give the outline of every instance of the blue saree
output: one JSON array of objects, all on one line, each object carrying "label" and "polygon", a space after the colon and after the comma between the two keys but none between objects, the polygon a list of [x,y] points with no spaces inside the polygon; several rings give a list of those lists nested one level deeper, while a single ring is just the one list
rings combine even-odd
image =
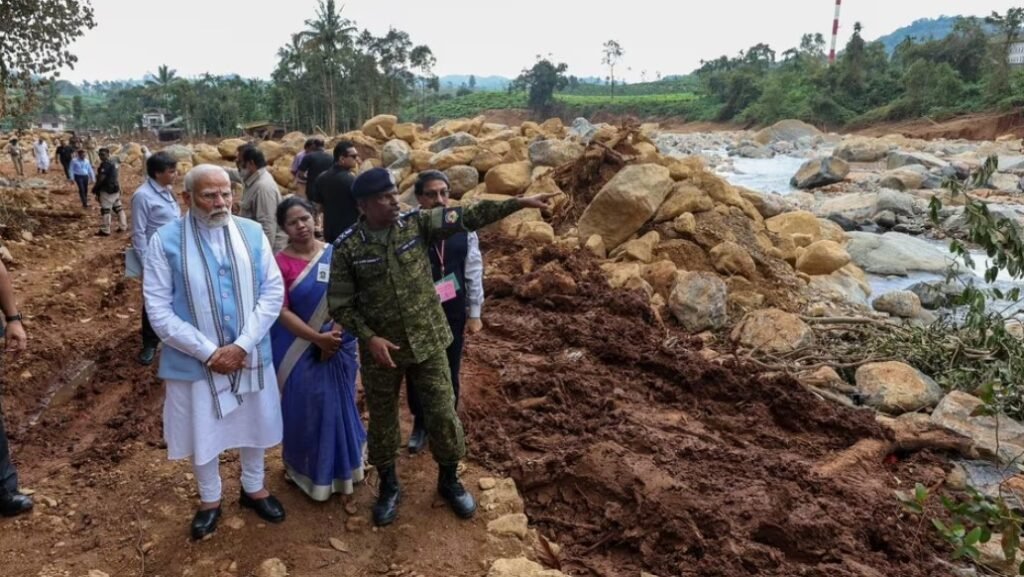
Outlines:
[{"label": "blue saree", "polygon": [[[355,384],[358,367],[357,356],[357,339],[348,332],[343,332],[341,349],[327,361],[321,361],[319,349],[292,334],[279,319],[271,331],[274,362],[282,389],[283,434],[283,457],[288,477],[311,498],[317,501],[325,501],[336,493],[351,494],[354,484],[363,480],[363,458],[366,436],[355,401]],[[327,312],[326,295],[333,248],[328,244],[288,286],[288,308],[317,332],[329,331],[333,325]],[[279,259],[298,260],[286,255],[278,255]]]}]

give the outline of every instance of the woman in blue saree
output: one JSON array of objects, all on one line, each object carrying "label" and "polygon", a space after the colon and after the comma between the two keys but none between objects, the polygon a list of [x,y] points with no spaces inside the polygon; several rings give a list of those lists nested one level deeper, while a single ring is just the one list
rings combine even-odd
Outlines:
[{"label": "woman in blue saree", "polygon": [[277,223],[288,234],[289,244],[275,256],[287,289],[283,310],[271,333],[275,365],[282,388],[281,402],[284,422],[283,457],[288,477],[312,499],[323,502],[336,493],[352,494],[354,484],[363,480],[363,454],[366,436],[355,401],[355,382],[357,371],[357,339],[333,323],[327,312],[326,298],[333,247],[315,239],[313,209],[306,199],[291,197],[282,202],[277,209]]}]

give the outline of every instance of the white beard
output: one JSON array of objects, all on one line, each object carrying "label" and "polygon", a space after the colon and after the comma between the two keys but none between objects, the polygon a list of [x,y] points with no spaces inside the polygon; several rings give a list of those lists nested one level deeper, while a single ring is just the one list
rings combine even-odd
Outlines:
[{"label": "white beard", "polygon": [[205,228],[210,229],[219,228],[227,225],[231,215],[229,211],[225,211],[212,217],[197,207],[193,204],[191,208],[191,212],[195,217]]}]

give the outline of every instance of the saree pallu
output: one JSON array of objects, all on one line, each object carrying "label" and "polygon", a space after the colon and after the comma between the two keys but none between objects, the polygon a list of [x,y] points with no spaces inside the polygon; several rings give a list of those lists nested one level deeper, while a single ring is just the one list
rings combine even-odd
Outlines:
[{"label": "saree pallu", "polygon": [[[363,479],[363,459],[366,435],[355,401],[355,385],[358,368],[356,338],[348,332],[343,332],[341,349],[328,360],[322,362],[318,348],[292,334],[279,320],[271,330],[274,360],[282,390],[283,434],[283,458],[289,478],[311,498],[318,501],[328,500],[334,493],[351,494],[354,485]],[[333,248],[328,244],[321,253],[309,263],[288,289],[289,309],[317,332],[329,331],[333,325],[327,313],[326,294],[328,285],[325,271],[329,270]]]}]

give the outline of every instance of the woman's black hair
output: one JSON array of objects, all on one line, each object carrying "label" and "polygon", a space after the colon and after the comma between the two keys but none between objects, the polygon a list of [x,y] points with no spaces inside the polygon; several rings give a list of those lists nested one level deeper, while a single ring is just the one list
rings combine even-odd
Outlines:
[{"label": "woman's black hair", "polygon": [[279,227],[284,228],[287,214],[290,209],[298,206],[303,208],[308,211],[311,215],[314,214],[314,209],[312,204],[304,198],[293,195],[282,201],[278,206],[276,212],[276,219]]}]

